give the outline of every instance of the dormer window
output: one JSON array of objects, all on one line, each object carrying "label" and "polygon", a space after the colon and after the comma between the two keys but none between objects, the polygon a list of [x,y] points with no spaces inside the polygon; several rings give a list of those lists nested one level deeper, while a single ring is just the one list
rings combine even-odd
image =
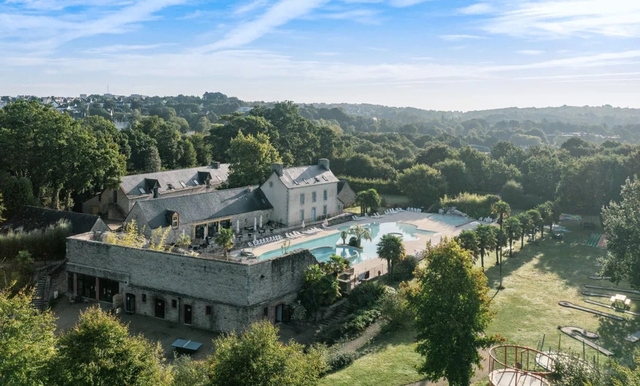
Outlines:
[{"label": "dormer window", "polygon": [[178,228],[179,224],[179,215],[178,213],[174,213],[172,216],[172,220],[171,224],[172,228]]},{"label": "dormer window", "polygon": [[181,186],[184,188],[186,188],[186,184],[182,181],[180,181]]},{"label": "dormer window", "polygon": [[171,183],[167,183],[167,190],[173,190],[174,188],[172,184]]}]

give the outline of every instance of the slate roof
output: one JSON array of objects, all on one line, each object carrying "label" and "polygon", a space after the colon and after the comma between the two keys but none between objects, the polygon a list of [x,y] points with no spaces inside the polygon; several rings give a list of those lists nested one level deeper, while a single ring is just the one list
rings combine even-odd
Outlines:
[{"label": "slate roof", "polygon": [[218,168],[211,166],[204,166],[200,167],[131,175],[123,177],[120,186],[124,193],[131,198],[146,196],[152,196],[153,192],[153,185],[157,183],[159,195],[170,193],[174,194],[181,191],[185,194],[192,190],[205,190],[206,186],[205,179],[210,177],[211,181],[210,185],[214,187],[228,180],[229,164],[219,164]]},{"label": "slate roof", "polygon": [[356,193],[351,189],[347,181],[341,180],[338,184],[338,190],[337,199],[343,203],[344,207],[347,207],[351,205],[355,202]]},{"label": "slate roof", "polygon": [[292,167],[283,169],[282,176],[278,176],[282,182],[287,188],[292,189],[317,185],[336,183],[339,181],[332,172],[319,165],[308,165],[310,166]]},{"label": "slate roof", "polygon": [[96,230],[108,230],[107,226],[99,216],[74,212],[62,211],[37,207],[27,206],[23,206],[17,214],[0,226],[0,233],[8,232],[11,229],[16,230],[20,228],[25,231],[32,231],[38,229],[44,229],[51,225],[55,225],[58,221],[63,220],[69,221],[72,227],[71,232],[72,235],[79,234],[91,231],[96,227]]},{"label": "slate roof", "polygon": [[200,222],[245,213],[263,210],[273,209],[271,204],[260,189],[256,186],[249,189],[245,187],[219,190],[198,194],[167,197],[150,200],[137,201],[135,205],[139,207],[147,221],[150,228],[154,228],[169,226],[166,214],[173,211],[179,214],[180,222],[184,224]]}]

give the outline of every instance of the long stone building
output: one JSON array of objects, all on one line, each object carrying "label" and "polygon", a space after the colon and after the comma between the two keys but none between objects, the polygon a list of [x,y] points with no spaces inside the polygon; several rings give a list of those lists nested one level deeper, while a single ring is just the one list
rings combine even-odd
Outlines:
[{"label": "long stone building", "polygon": [[205,329],[224,332],[238,329],[264,318],[277,322],[287,320],[288,306],[294,302],[302,285],[304,271],[308,266],[317,262],[314,256],[307,250],[297,250],[279,257],[262,261],[251,259],[229,261],[119,246],[93,240],[93,232],[67,238],[67,267],[69,292],[75,295],[111,303],[115,294],[122,295],[124,312],[135,313]]}]

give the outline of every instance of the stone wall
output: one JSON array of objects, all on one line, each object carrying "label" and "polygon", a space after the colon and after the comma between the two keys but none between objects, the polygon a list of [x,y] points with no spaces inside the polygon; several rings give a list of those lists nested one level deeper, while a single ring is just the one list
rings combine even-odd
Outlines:
[{"label": "stone wall", "polygon": [[[297,250],[280,257],[263,261],[254,260],[228,261],[187,256],[171,253],[129,248],[87,240],[86,234],[67,238],[67,271],[120,281],[120,294],[130,293],[136,295],[136,312],[147,315],[154,315],[153,299],[158,298],[165,300],[165,319],[182,323],[182,306],[172,309],[171,299],[177,299],[183,304],[193,304],[193,326],[221,331],[228,331],[236,329],[263,317],[265,307],[272,307],[279,304],[291,304],[301,287],[304,271],[310,265],[316,263],[315,257],[307,250]],[[212,316],[204,315],[207,304],[212,307]],[[146,295],[146,302],[142,302],[142,294]]]}]

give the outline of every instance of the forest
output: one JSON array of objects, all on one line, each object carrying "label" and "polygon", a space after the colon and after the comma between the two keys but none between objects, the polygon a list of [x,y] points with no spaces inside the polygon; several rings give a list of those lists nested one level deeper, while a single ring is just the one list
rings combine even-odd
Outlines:
[{"label": "forest", "polygon": [[[31,204],[70,209],[107,188],[117,186],[122,175],[205,165],[213,161],[230,163],[235,175],[229,182],[229,187],[260,183],[265,173],[246,173],[256,168],[267,171],[271,162],[282,162],[287,166],[313,164],[320,158],[330,158],[333,173],[349,181],[356,192],[374,188],[382,195],[406,195],[413,205],[428,209],[442,197],[461,193],[498,194],[513,207],[526,209],[547,201],[555,201],[562,211],[596,215],[604,205],[619,198],[620,187],[627,177],[634,175],[640,167],[640,148],[634,146],[638,123],[611,127],[600,122],[605,111],[614,110],[621,114],[610,113],[613,121],[623,121],[634,117],[632,109],[594,108],[593,124],[575,123],[579,120],[567,118],[567,122],[496,120],[495,116],[510,116],[509,111],[488,113],[484,118],[461,119],[473,113],[410,121],[406,118],[412,115],[402,109],[390,108],[369,111],[396,111],[396,117],[378,118],[350,114],[345,107],[300,105],[288,101],[248,107],[246,103],[219,93],[207,93],[202,97],[149,98],[127,102],[102,102],[100,109],[124,106],[131,111],[131,126],[122,130],[116,128],[112,114],[103,114],[94,103],[87,106],[87,116],[77,117],[34,101],[15,100],[0,110],[0,171],[0,191],[4,199],[4,218],[10,217],[21,205]],[[575,116],[583,116],[582,108],[567,108]]]}]

